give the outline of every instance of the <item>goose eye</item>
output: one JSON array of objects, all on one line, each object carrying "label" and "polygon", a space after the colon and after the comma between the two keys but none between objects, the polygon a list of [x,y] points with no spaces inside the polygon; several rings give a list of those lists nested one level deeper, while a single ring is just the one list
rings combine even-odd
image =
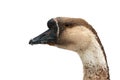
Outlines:
[{"label": "goose eye", "polygon": [[65,23],[65,26],[68,27],[72,25],[71,23]]},{"label": "goose eye", "polygon": [[70,25],[69,24],[65,24],[66,27]]}]

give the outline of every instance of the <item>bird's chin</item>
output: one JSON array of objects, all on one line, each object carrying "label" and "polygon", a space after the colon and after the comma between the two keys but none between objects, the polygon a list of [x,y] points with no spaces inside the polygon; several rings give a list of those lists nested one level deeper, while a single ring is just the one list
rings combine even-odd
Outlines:
[{"label": "bird's chin", "polygon": [[48,44],[48,45],[53,46],[55,46],[55,43],[51,42],[49,43]]}]

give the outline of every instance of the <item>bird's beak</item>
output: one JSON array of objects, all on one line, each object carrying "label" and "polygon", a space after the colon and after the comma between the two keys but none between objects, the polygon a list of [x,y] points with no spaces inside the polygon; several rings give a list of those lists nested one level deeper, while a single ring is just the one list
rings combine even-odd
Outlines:
[{"label": "bird's beak", "polygon": [[56,42],[57,37],[55,31],[51,29],[48,30],[38,36],[34,38],[29,41],[29,44],[33,45],[34,44],[45,44],[54,45]]},{"label": "bird's beak", "polygon": [[45,44],[54,45],[57,41],[57,24],[55,20],[54,19],[50,19],[52,20],[49,20],[47,24],[49,28],[48,30],[38,36],[34,38],[29,41],[29,44],[33,45],[34,44]]}]

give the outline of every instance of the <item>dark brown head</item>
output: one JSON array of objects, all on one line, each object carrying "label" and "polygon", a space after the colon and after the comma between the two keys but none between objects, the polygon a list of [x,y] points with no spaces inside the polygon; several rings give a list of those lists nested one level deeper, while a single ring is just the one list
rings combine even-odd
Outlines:
[{"label": "dark brown head", "polygon": [[92,37],[95,37],[96,32],[94,30],[85,20],[79,18],[75,18],[61,17],[56,17],[58,18],[53,18],[48,21],[47,25],[49,29],[43,33],[36,37],[30,40],[29,44],[46,44],[55,45],[55,46],[71,50],[74,50],[74,47],[76,50],[76,47],[81,47],[79,48],[83,49],[87,48],[89,44],[91,41]]}]

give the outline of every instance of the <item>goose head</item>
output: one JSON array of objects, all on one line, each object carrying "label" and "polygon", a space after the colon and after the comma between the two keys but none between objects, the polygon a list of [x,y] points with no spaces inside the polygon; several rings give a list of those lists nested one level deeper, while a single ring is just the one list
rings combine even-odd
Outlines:
[{"label": "goose head", "polygon": [[92,37],[96,37],[96,38],[98,37],[93,34],[96,34],[95,30],[84,20],[79,18],[75,18],[61,17],[56,17],[58,18],[53,18],[48,21],[47,25],[49,29],[43,33],[36,37],[30,40],[29,44],[47,44],[55,46],[66,49],[76,51],[78,51],[78,47],[80,50],[84,50],[88,48],[90,43],[91,43],[92,39]]}]

